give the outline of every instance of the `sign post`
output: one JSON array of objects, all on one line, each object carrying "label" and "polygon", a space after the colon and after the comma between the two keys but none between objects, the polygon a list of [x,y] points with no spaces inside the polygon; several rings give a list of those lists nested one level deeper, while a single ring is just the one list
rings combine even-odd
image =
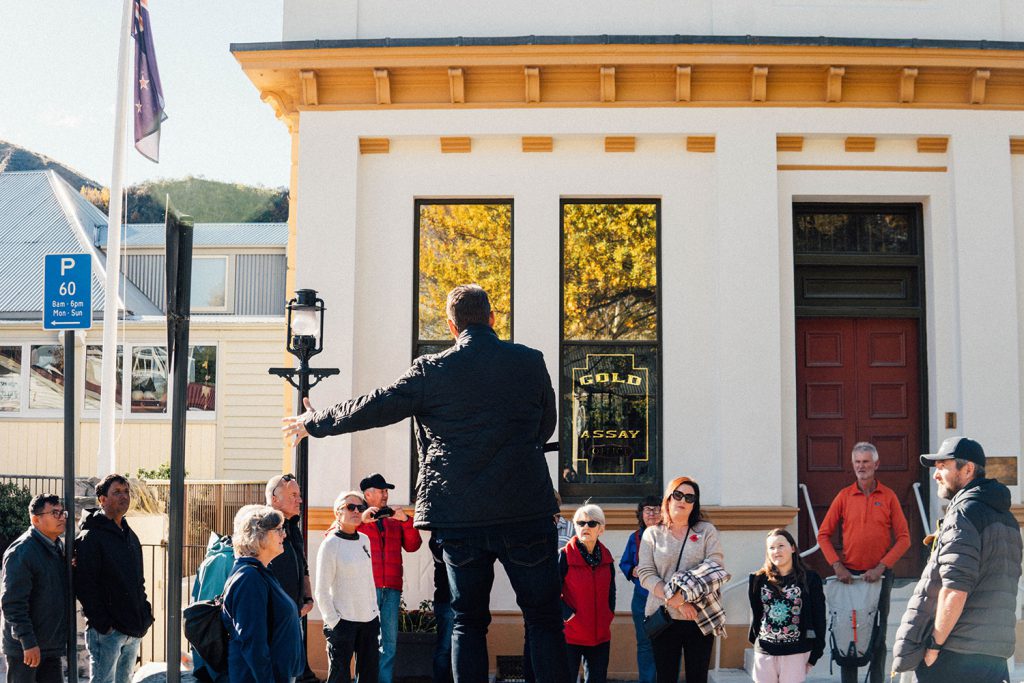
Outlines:
[{"label": "sign post", "polygon": [[88,254],[45,255],[44,279],[43,329],[64,331],[64,508],[69,515],[65,533],[65,555],[68,586],[67,607],[68,630],[67,653],[69,683],[77,683],[78,662],[76,617],[72,565],[75,519],[75,449],[76,399],[75,378],[76,374],[74,330],[91,328],[92,318],[92,257]]}]

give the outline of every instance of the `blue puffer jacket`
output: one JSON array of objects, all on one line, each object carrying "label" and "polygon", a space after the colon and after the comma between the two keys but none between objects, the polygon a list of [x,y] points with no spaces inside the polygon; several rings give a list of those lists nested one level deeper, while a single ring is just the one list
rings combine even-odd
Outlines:
[{"label": "blue puffer jacket", "polygon": [[[304,663],[299,617],[294,603],[281,587],[274,575],[254,557],[241,557],[236,560],[226,588],[222,617],[229,635],[228,670],[231,683],[285,683],[303,673]],[[273,632],[268,635],[268,624]]]}]

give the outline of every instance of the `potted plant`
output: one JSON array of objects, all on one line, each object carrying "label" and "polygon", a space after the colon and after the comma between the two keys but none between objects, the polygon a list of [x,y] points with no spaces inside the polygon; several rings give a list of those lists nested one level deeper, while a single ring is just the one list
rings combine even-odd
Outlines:
[{"label": "potted plant", "polygon": [[432,663],[437,635],[437,625],[433,610],[433,601],[423,599],[416,610],[409,610],[403,598],[400,605],[396,651],[396,656],[393,674],[395,680],[412,679],[430,679],[432,675]]}]

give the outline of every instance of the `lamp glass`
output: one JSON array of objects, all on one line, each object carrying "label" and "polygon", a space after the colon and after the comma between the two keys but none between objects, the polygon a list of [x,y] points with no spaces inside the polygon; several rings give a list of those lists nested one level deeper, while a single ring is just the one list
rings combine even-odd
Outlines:
[{"label": "lamp glass", "polygon": [[310,336],[319,340],[320,333],[319,312],[316,308],[308,307],[297,307],[292,311],[291,326],[291,332],[293,336]]}]

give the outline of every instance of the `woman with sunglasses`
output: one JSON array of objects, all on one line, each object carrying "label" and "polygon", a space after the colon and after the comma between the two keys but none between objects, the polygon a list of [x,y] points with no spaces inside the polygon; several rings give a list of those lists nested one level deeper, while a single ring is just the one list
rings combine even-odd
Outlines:
[{"label": "woman with sunglasses", "polygon": [[584,668],[584,683],[606,683],[609,660],[611,632],[609,628],[614,617],[615,591],[613,560],[610,551],[598,540],[605,528],[605,515],[599,506],[587,503],[577,509],[573,521],[577,533],[560,552],[558,562],[562,580],[562,599],[570,677],[575,680],[582,660]]},{"label": "woman with sunglasses", "polygon": [[655,496],[646,496],[637,504],[636,515],[639,524],[637,530],[630,535],[619,563],[619,567],[628,580],[633,584],[633,594],[631,608],[637,643],[637,661],[639,676],[639,683],[656,683],[656,674],[651,643],[644,627],[645,608],[649,592],[641,585],[636,571],[639,560],[640,541],[647,527],[656,526],[661,520],[661,500]]},{"label": "woman with sunglasses", "polygon": [[286,533],[282,513],[266,505],[248,505],[241,508],[235,516],[232,543],[236,560],[225,587],[222,618],[229,635],[228,650],[228,672],[231,683],[291,683],[303,672],[305,661],[298,612],[294,602],[267,567],[270,561],[281,554]]},{"label": "woman with sunglasses", "polygon": [[757,683],[802,683],[825,649],[826,606],[822,580],[816,572],[807,568],[799,553],[793,536],[785,529],[777,528],[769,532],[766,539],[766,555],[764,565],[757,573],[750,575],[748,595],[753,617],[748,636],[755,649],[753,680]]},{"label": "woman with sunglasses", "polygon": [[674,574],[696,568],[708,561],[723,566],[724,559],[717,529],[703,518],[700,508],[700,489],[696,482],[687,477],[677,477],[670,482],[661,501],[661,519],[659,524],[647,528],[642,535],[637,572],[641,585],[649,591],[644,617],[650,617],[664,606],[670,619],[670,624],[651,639],[658,683],[678,683],[681,658],[685,666],[686,683],[707,683],[714,633],[705,634],[697,622],[698,614],[695,604],[684,602],[682,592],[675,592],[669,597],[664,590]]},{"label": "woman with sunglasses", "polygon": [[361,683],[376,683],[378,679],[380,623],[371,557],[371,546],[368,536],[357,531],[368,505],[357,491],[340,494],[334,503],[335,525],[321,545],[317,556],[315,597],[322,613],[329,665],[327,683],[348,683],[351,679],[350,670],[353,654],[356,661],[356,678]]}]

